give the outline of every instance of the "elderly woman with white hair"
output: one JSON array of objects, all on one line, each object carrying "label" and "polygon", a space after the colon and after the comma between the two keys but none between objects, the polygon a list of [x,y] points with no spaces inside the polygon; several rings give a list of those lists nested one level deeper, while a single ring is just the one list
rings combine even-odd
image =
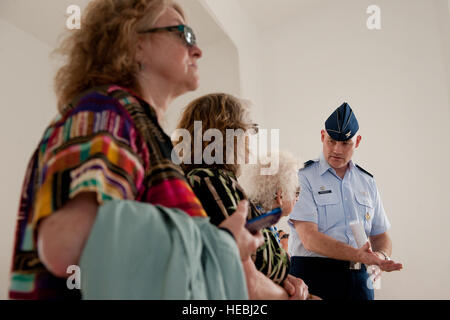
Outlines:
[{"label": "elderly woman with white hair", "polygon": [[[298,177],[298,173],[300,165],[296,158],[290,153],[286,151],[279,151],[281,152],[266,155],[259,158],[257,164],[248,164],[241,167],[241,173],[239,177],[239,183],[252,203],[258,207],[261,211],[266,212],[278,207],[282,209],[283,217],[290,214],[299,198],[300,192],[300,187]],[[274,174],[265,174],[263,169],[274,168],[278,168]],[[319,297],[309,294],[308,299],[321,300]],[[270,228],[273,233],[277,233],[275,228]],[[275,159],[279,164],[273,163]]]},{"label": "elderly woman with white hair", "polygon": [[[282,208],[283,216],[287,216],[292,211],[295,204],[299,197],[300,189],[298,178],[299,163],[291,153],[282,151],[276,154],[267,155],[259,159],[257,164],[251,164],[243,166],[239,181],[244,190],[251,201],[265,212],[269,211],[277,207]],[[267,175],[262,174],[264,168],[273,167],[272,160],[278,159],[278,169],[275,174]]]}]

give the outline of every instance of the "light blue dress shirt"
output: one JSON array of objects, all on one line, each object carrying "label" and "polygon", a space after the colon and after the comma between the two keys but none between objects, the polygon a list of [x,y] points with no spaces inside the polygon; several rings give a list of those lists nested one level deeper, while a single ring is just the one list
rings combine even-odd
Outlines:
[{"label": "light blue dress shirt", "polygon": [[289,254],[293,256],[324,257],[318,254],[305,249],[293,225],[292,220],[312,222],[318,225],[319,232],[323,233],[337,240],[356,248],[358,248],[350,226],[351,221],[363,221],[367,237],[384,233],[390,228],[390,224],[385,213],[374,178],[356,167],[354,163],[350,160],[349,167],[343,179],[340,178],[327,162],[322,154],[318,160],[299,171],[299,178],[301,189],[299,199],[289,217],[288,223],[291,229],[291,235],[289,239]]}]

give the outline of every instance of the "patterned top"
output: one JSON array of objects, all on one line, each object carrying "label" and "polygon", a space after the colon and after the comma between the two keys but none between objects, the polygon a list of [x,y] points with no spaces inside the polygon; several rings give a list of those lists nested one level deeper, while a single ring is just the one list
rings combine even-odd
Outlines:
[{"label": "patterned top", "polygon": [[[195,193],[202,203],[213,224],[218,225],[237,209],[238,202],[247,198],[239,184],[234,173],[228,170],[212,168],[196,168],[187,173],[187,178]],[[269,229],[263,229],[262,232],[265,241],[252,258],[258,270],[264,274],[277,284],[281,284],[288,275],[290,264],[287,254],[278,242],[275,233]],[[248,220],[262,214],[250,201],[250,207]]]},{"label": "patterned top", "polygon": [[46,130],[28,166],[22,191],[19,210],[11,277],[10,299],[57,299],[80,298],[80,290],[68,290],[66,284],[66,279],[54,277],[40,261],[37,251],[37,227],[39,222],[63,206],[66,202],[82,192],[95,192],[100,205],[111,199],[127,199],[181,209],[191,216],[206,216],[201,204],[188,184],[180,167],[173,164],[171,160],[172,145],[170,139],[159,126],[155,112],[147,103],[127,89],[116,86],[103,86],[85,92],[71,102]]}]

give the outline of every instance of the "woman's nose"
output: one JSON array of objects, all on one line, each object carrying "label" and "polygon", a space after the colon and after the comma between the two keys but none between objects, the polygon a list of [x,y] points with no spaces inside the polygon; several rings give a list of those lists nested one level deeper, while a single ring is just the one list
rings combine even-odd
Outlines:
[{"label": "woman's nose", "polygon": [[202,50],[196,45],[195,45],[191,47],[190,50],[191,55],[198,59],[200,59],[202,56]]}]

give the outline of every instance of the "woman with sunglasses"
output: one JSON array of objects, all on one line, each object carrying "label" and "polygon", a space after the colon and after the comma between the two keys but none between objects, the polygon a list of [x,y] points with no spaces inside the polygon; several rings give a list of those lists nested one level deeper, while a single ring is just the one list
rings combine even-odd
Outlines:
[{"label": "woman with sunglasses", "polygon": [[[182,170],[171,161],[172,143],[159,125],[164,112],[175,98],[198,87],[199,79],[197,62],[202,56],[192,29],[186,26],[182,9],[170,0],[94,0],[87,6],[80,30],[72,31],[59,50],[68,59],[55,76],[55,90],[57,95],[59,114],[47,128],[28,166],[21,197],[11,277],[10,298],[25,299],[80,299],[80,290],[68,290],[66,283],[67,266],[77,265],[100,206],[111,199],[130,200],[182,210],[191,217],[205,217],[206,213],[187,182]],[[252,236],[244,227],[246,203],[241,203],[234,218],[227,219],[220,227],[232,232],[240,251],[241,259],[245,261],[262,242],[262,235]]]}]

